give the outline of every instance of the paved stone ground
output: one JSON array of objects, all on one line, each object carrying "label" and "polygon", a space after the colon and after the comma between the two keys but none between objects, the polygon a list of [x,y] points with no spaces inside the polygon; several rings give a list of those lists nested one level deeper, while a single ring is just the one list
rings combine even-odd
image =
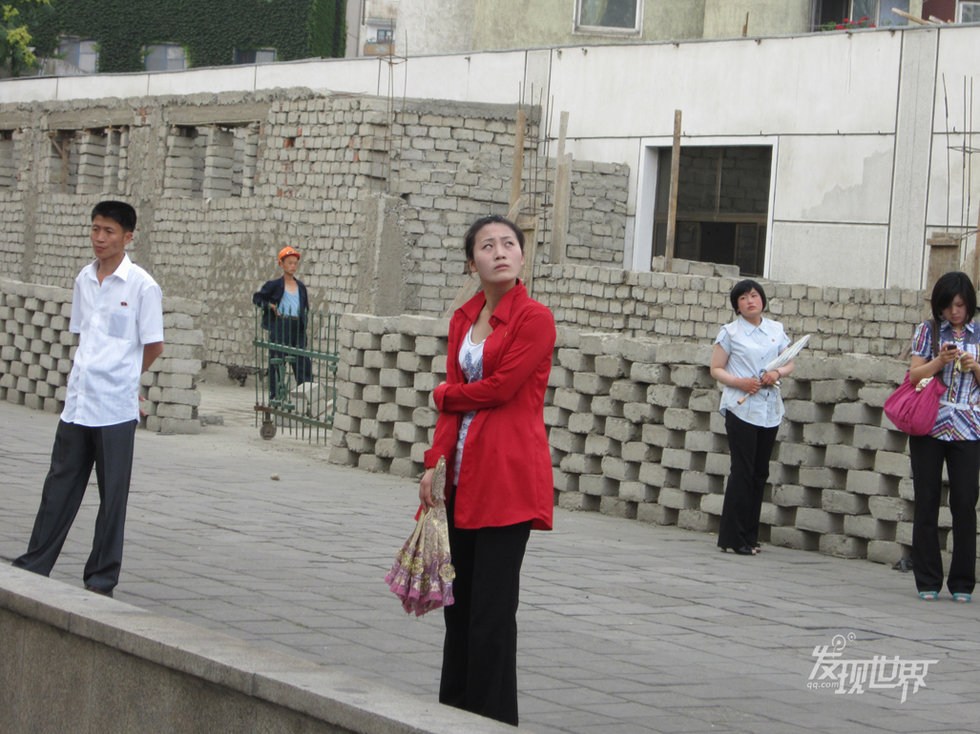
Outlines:
[{"label": "paved stone ground", "polygon": [[[912,578],[881,565],[771,547],[751,559],[718,552],[712,536],[591,514],[556,511],[556,531],[532,534],[523,574],[519,652],[522,727],[531,731],[618,734],[652,732],[975,732],[980,718],[980,604],[924,603],[916,598]],[[405,480],[328,465],[325,450],[283,435],[264,442],[252,422],[253,389],[205,383],[201,412],[225,419],[197,436],[162,436],[139,431],[123,572],[116,599],[306,658],[433,700],[438,686],[442,622],[438,612],[419,619],[405,615],[382,579],[413,524],[417,488]],[[10,560],[26,547],[56,425],[56,416],[0,402],[0,559]],[[815,645],[829,645],[836,635],[853,636],[843,651],[842,660],[868,660],[877,655],[909,661],[934,660],[921,689],[902,703],[899,689],[881,689],[841,695],[808,687]],[[52,578],[79,586],[98,503],[94,481]]]}]

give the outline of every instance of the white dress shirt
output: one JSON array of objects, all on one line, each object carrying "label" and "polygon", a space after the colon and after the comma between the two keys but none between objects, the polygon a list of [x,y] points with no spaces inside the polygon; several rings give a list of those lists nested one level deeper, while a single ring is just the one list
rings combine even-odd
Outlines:
[{"label": "white dress shirt", "polygon": [[82,269],[75,281],[69,329],[80,337],[68,383],[65,405],[61,418],[65,422],[90,427],[113,425],[139,419],[139,388],[144,345],[163,341],[162,291],[152,277],[126,255],[116,270],[100,284],[97,276],[98,260]]},{"label": "white dress shirt", "polygon": [[[727,371],[732,375],[739,378],[751,377],[756,378],[760,377],[764,367],[788,347],[790,342],[781,324],[764,317],[758,327],[739,316],[736,320],[722,327],[715,341],[728,355]],[[778,426],[784,414],[784,408],[778,386],[764,387],[751,396],[733,387],[727,386],[723,388],[720,408],[722,414],[730,410],[740,419],[753,425],[766,428]],[[737,401],[745,399],[741,406]]]}]

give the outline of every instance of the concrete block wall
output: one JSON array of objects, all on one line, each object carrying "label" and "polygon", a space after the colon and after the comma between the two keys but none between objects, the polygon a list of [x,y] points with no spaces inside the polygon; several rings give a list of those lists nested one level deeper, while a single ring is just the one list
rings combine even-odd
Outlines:
[{"label": "concrete block wall", "polygon": [[[721,325],[734,318],[728,295],[740,276],[736,274],[717,275],[717,265],[674,260],[674,271],[644,273],[586,265],[540,265],[535,273],[533,296],[553,309],[557,323],[575,328],[645,337],[657,337],[712,344]],[[897,357],[909,346],[914,328],[927,315],[923,292],[914,290],[833,288],[769,282],[759,278],[767,292],[769,314],[783,324],[792,339],[810,333],[809,353],[836,355],[852,353]]]},{"label": "concrete block wall", "polygon": [[[427,100],[400,100],[393,109],[386,98],[330,94],[302,88],[265,91],[0,105],[0,262],[9,278],[66,288],[89,256],[88,213],[98,198],[119,197],[136,205],[140,219],[133,248],[168,295],[200,300],[206,308],[204,360],[220,364],[251,366],[254,329],[250,297],[262,282],[279,274],[274,254],[287,243],[304,253],[299,274],[310,289],[312,307],[336,312],[382,312],[377,301],[366,297],[365,266],[377,264],[396,273],[394,296],[385,299],[385,313],[441,314],[463,282],[462,235],[478,215],[507,211],[517,107]],[[570,256],[578,262],[613,263],[623,247],[627,167],[575,162],[570,220]],[[536,110],[530,110],[524,187],[535,195],[527,210],[546,205],[552,172],[547,162],[535,167]],[[377,231],[367,224],[380,196],[390,199],[389,239],[398,249],[381,253]],[[48,134],[54,133],[66,156],[56,152]]]},{"label": "concrete block wall", "polygon": [[[0,400],[57,414],[63,410],[68,381],[78,337],[69,331],[72,291],[63,288],[31,284],[0,278],[0,322],[4,327],[0,337]],[[196,381],[202,366],[203,332],[195,325],[202,312],[199,302],[164,297],[165,352],[141,378],[142,409],[148,415],[141,421],[148,430],[164,433],[198,433],[201,428],[197,412],[201,400]]]},{"label": "concrete block wall", "polygon": [[[720,393],[707,368],[711,345],[585,332],[562,327],[559,331],[545,409],[554,469],[555,501],[559,506],[707,532],[716,532],[730,462],[723,419],[717,410]],[[893,428],[881,410],[884,400],[903,378],[906,365],[898,360],[860,355],[814,357],[805,353],[782,387],[786,410],[762,511],[763,540],[772,544],[891,564],[906,555],[911,542],[912,494],[906,436]],[[331,462],[413,478],[419,476],[437,416],[430,391],[445,377],[447,322],[443,319],[346,315],[341,320],[341,358],[338,375],[339,400],[331,440]],[[945,549],[951,550],[950,515],[944,509],[940,522]]]}]

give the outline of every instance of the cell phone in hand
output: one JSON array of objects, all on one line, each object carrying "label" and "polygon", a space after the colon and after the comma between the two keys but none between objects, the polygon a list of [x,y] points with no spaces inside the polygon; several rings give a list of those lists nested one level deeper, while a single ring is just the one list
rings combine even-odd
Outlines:
[{"label": "cell phone in hand", "polygon": [[956,350],[957,348],[955,343],[946,343],[942,345],[942,349],[945,351]]}]

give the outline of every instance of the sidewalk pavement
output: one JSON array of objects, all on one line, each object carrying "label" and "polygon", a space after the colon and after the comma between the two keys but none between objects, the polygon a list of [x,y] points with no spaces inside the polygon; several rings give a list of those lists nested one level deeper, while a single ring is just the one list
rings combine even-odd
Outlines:
[{"label": "sidewalk pavement", "polygon": [[[555,510],[555,532],[532,534],[523,571],[518,651],[521,727],[538,733],[753,732],[975,732],[980,720],[980,604],[918,601],[911,576],[881,565],[768,546],[756,558],[719,553],[713,536],[593,514]],[[432,700],[437,698],[443,626],[439,612],[418,619],[405,615],[382,579],[413,525],[417,487],[404,479],[329,465],[326,449],[280,434],[263,442],[253,421],[254,389],[204,383],[201,414],[222,416],[225,425],[209,425],[197,436],[162,436],[138,430],[124,564],[115,598],[148,610],[181,619]],[[0,402],[0,562],[8,562],[26,549],[58,417]],[[52,578],[78,586],[90,543],[98,495],[93,482]],[[816,689],[810,686],[815,646],[829,646],[835,638],[844,642],[835,672]],[[923,660],[932,660],[918,690],[884,687]],[[869,673],[845,694],[834,693],[835,674]],[[858,664],[877,655],[890,661],[871,670]]]}]

